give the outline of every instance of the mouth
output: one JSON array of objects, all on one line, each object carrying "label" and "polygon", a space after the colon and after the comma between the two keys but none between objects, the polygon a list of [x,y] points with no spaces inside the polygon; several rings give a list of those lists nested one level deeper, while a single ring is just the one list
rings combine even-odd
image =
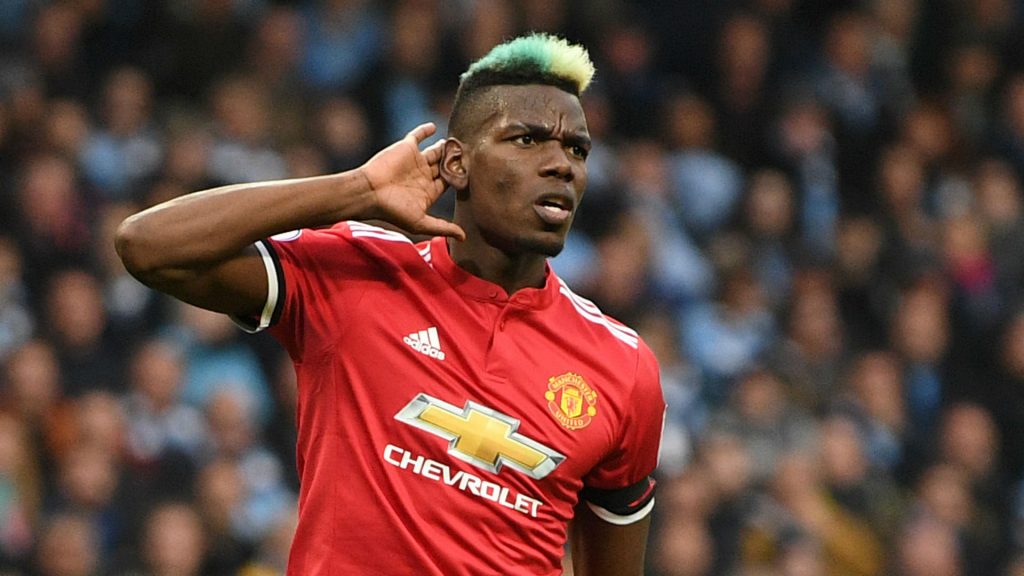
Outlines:
[{"label": "mouth", "polygon": [[575,208],[575,201],[569,194],[546,194],[538,199],[534,204],[534,208],[537,213],[544,222],[551,225],[561,225],[568,221],[571,217]]}]

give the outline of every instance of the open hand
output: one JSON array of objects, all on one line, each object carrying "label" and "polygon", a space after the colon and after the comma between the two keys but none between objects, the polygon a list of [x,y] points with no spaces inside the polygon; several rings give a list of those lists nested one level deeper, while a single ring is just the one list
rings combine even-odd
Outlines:
[{"label": "open hand", "polygon": [[375,198],[375,205],[372,211],[374,217],[395,225],[411,233],[448,236],[464,240],[465,234],[461,227],[449,221],[429,215],[426,210],[443,194],[447,186],[440,174],[440,164],[444,143],[443,139],[421,151],[418,146],[436,131],[434,123],[425,123],[416,127],[403,138],[380,151],[364,164],[361,169]]}]

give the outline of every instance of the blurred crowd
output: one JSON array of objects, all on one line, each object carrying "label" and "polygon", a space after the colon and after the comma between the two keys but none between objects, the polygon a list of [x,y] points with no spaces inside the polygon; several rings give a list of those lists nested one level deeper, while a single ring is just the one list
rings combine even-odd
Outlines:
[{"label": "blurred crowd", "polygon": [[224,317],[174,302],[141,286],[124,271],[113,251],[112,232],[124,217],[147,206],[217,184],[312,175],[352,168],[423,120],[444,125],[460,71],[495,44],[525,30],[556,32],[590,47],[599,73],[583,100],[594,140],[588,193],[565,252],[552,262],[559,274],[608,313],[638,328],[659,357],[668,410],[648,570],[654,576],[1022,576],[1024,564],[1024,3],[1017,0],[133,0],[3,0],[0,12],[0,575],[281,575],[295,522],[294,375],[282,351],[268,336],[244,336]]}]

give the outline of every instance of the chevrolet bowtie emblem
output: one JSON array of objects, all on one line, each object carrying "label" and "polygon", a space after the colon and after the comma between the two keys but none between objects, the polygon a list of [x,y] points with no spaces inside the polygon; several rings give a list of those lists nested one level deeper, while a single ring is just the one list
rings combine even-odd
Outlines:
[{"label": "chevrolet bowtie emblem", "polygon": [[517,432],[520,420],[468,400],[462,409],[426,394],[420,393],[394,417],[398,420],[449,440],[448,453],[459,459],[495,473],[500,472],[503,466],[508,466],[537,479],[543,478],[557,467],[564,460],[565,456]]}]

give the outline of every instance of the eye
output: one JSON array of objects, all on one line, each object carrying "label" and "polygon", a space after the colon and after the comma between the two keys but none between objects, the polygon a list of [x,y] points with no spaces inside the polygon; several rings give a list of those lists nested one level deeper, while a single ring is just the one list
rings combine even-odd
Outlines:
[{"label": "eye", "polygon": [[581,159],[585,161],[589,154],[589,150],[579,145],[574,145],[570,147],[570,152],[573,156]]},{"label": "eye", "polygon": [[528,134],[524,134],[513,138],[513,141],[519,144],[524,145],[529,145],[534,144],[536,140],[532,135]]}]

